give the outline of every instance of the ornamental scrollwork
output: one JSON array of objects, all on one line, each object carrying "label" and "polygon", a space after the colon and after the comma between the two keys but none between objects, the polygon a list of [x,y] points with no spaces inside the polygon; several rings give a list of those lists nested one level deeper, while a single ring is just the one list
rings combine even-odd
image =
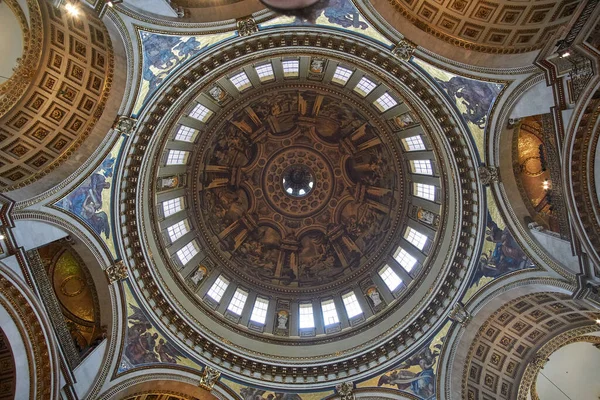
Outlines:
[{"label": "ornamental scrollwork", "polygon": [[258,25],[253,17],[248,17],[237,20],[236,24],[240,36],[249,36],[254,33],[258,32]]},{"label": "ornamental scrollwork", "polygon": [[113,265],[109,267],[105,271],[110,285],[117,281],[124,280],[128,278],[128,271],[125,264],[122,260],[117,262]]},{"label": "ornamental scrollwork", "polygon": [[471,313],[466,310],[462,304],[456,303],[450,313],[449,318],[454,321],[457,322],[463,326],[465,326],[471,321],[472,317]]},{"label": "ornamental scrollwork", "polygon": [[201,373],[199,385],[202,388],[206,390],[211,391],[216,383],[220,379],[221,372],[211,367],[206,366]]},{"label": "ornamental scrollwork", "polygon": [[397,57],[405,61],[409,61],[413,54],[416,49],[417,45],[413,42],[407,39],[401,39],[396,46],[392,50],[392,54]]},{"label": "ornamental scrollwork", "polygon": [[346,381],[336,386],[336,390],[341,400],[355,400],[354,390],[354,386],[353,382],[349,381]]},{"label": "ornamental scrollwork", "polygon": [[480,166],[478,170],[480,179],[483,186],[487,186],[494,182],[499,182],[499,172],[497,167],[485,166]]},{"label": "ornamental scrollwork", "polygon": [[136,127],[137,119],[136,119],[121,115],[119,115],[115,121],[112,128],[122,134],[130,135]]}]

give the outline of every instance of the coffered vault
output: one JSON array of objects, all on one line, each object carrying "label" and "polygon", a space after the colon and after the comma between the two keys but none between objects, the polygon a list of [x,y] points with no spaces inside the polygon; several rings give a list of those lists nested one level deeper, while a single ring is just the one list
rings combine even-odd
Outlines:
[{"label": "coffered vault", "polygon": [[274,11],[259,1],[6,1],[22,31],[19,43],[3,37],[0,44],[24,44],[14,71],[0,81],[0,216],[0,383],[2,398],[131,399],[537,399],[559,389],[554,398],[594,399],[600,388],[592,379],[576,389],[560,376],[577,374],[587,366],[559,361],[568,348],[586,355],[586,363],[596,365],[600,318],[598,290],[598,185],[597,181],[599,9],[594,1],[532,2],[325,0],[294,3],[296,9]]}]

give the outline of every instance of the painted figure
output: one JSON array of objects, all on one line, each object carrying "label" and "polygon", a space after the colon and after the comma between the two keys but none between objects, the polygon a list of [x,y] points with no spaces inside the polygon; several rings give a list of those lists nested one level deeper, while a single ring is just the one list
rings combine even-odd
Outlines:
[{"label": "painted figure", "polygon": [[454,76],[447,82],[437,79],[437,81],[447,92],[449,96],[462,104],[467,109],[462,114],[466,120],[476,125],[481,129],[485,128],[488,113],[494,101],[500,90],[498,85],[457,76]]},{"label": "painted figure", "polygon": [[99,235],[104,235],[107,240],[110,236],[110,227],[108,215],[102,210],[103,206],[103,191],[110,188],[110,182],[106,182],[108,178],[112,178],[115,158],[110,156],[96,169],[96,171],[88,178],[75,190],[57,204],[60,207],[78,216]]},{"label": "painted figure", "polygon": [[[435,398],[436,390],[436,376],[433,368],[439,355],[439,350],[443,346],[440,344],[436,344],[433,352],[428,345],[406,361],[399,365],[397,369],[388,374],[381,376],[378,382],[378,386],[387,385],[395,386],[400,390],[411,392],[425,399]],[[408,369],[414,367],[419,367],[422,371],[415,373]]]},{"label": "painted figure", "polygon": [[128,305],[133,310],[132,314],[128,316],[128,327],[126,337],[126,342],[124,350],[124,354],[129,362],[134,365],[152,363],[169,363],[176,364],[180,359],[181,355],[179,351],[158,334],[142,310],[133,304]]}]

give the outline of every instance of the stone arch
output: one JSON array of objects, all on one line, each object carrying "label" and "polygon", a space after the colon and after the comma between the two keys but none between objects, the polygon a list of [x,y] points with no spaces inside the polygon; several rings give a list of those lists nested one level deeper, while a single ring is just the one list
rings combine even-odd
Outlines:
[{"label": "stone arch", "polygon": [[513,398],[517,394],[521,378],[528,364],[537,351],[552,338],[574,328],[588,327],[596,329],[595,320],[598,315],[581,303],[570,298],[574,287],[556,280],[545,278],[532,278],[503,282],[497,282],[469,302],[465,308],[473,315],[473,319],[463,326],[456,325],[449,331],[446,351],[441,366],[444,398],[453,398],[458,395],[471,399],[490,398]]},{"label": "stone arch", "polygon": [[[487,6],[481,7],[474,3],[462,2],[456,3],[452,2],[445,6],[433,6],[421,1],[404,2],[397,0],[372,0],[372,6],[364,5],[364,7],[375,10],[376,17],[382,24],[399,32],[408,40],[426,49],[427,53],[436,54],[457,62],[484,67],[495,68],[499,67],[514,68],[531,64],[540,51],[551,43],[563,25],[567,24],[582,8],[582,3],[576,8],[565,11],[564,4],[557,2],[550,7],[556,7],[555,11],[536,14],[537,18],[541,18],[540,22],[531,24],[534,10],[526,11],[527,7],[534,7],[534,2],[529,2],[520,10],[523,14],[508,11],[503,1],[490,2]],[[526,36],[521,28],[527,24],[530,29]],[[554,18],[550,24],[549,18],[563,14],[563,18]],[[509,26],[503,20],[507,18],[512,20]],[[473,16],[485,16],[484,20]]]},{"label": "stone arch", "polygon": [[[523,195],[522,184],[515,174],[516,146],[512,145],[501,145],[501,143],[508,143],[515,144],[519,133],[519,125],[510,117],[530,94],[540,91],[540,85],[543,85],[543,74],[536,74],[528,77],[519,82],[503,99],[503,103],[492,114],[490,121],[486,151],[486,157],[488,165],[497,172],[498,180],[490,182],[490,189],[506,222],[510,227],[513,234],[523,248],[538,265],[549,268],[564,277],[572,277],[579,272],[579,264],[577,258],[571,255],[571,243],[557,233],[538,230],[528,227],[532,220],[530,210]],[[523,111],[530,114],[538,112],[547,114],[546,104],[541,103],[536,107]]]},{"label": "stone arch", "polygon": [[0,373],[0,387],[4,388],[0,397],[8,400],[15,397],[17,385],[16,376],[15,356],[10,343],[4,331],[0,327],[0,366],[2,366]]},{"label": "stone arch", "polygon": [[210,391],[199,386],[199,379],[196,375],[186,372],[171,369],[165,370],[150,369],[136,372],[133,376],[128,377],[115,384],[111,385],[111,389],[102,393],[98,397],[99,400],[116,400],[136,398],[135,395],[152,393],[161,394],[172,394],[180,397],[184,399],[197,400],[238,400],[240,397],[224,384],[220,382],[216,383]]},{"label": "stone arch", "polygon": [[[89,362],[94,365],[92,369],[84,368],[77,368],[75,374],[77,379],[78,371],[84,374],[73,386],[76,392],[81,396],[91,391],[99,390],[96,386],[101,384],[108,374],[108,367],[113,361],[117,352],[120,328],[120,300],[118,290],[114,285],[110,285],[105,271],[112,264],[112,260],[105,249],[94,239],[93,235],[76,221],[65,215],[58,216],[47,212],[31,211],[14,213],[15,222],[35,222],[40,229],[45,227],[59,229],[65,234],[64,240],[86,266],[97,293],[99,317],[99,325],[105,328],[107,339],[103,340],[99,339],[89,351],[85,353],[80,365]],[[38,243],[37,247],[44,245],[46,243]]]},{"label": "stone arch", "polygon": [[[600,265],[600,222],[598,216],[600,205],[598,198],[598,168],[599,164],[598,145],[600,134],[600,79],[596,79],[588,85],[588,90],[580,96],[581,100],[574,111],[571,124],[567,132],[563,148],[564,169],[563,176],[563,186],[565,190],[565,199],[570,214],[573,218],[573,229],[575,233],[581,240],[581,244],[589,259],[590,265]],[[599,274],[596,266],[595,276]]]},{"label": "stone arch", "polygon": [[15,376],[16,382],[15,393],[21,398],[41,399],[58,398],[60,387],[60,377],[58,373],[60,366],[57,349],[52,338],[54,334],[50,322],[45,319],[45,312],[30,289],[21,284],[19,278],[7,268],[0,268],[0,313],[3,323],[3,332],[13,352],[20,355],[15,360]]}]

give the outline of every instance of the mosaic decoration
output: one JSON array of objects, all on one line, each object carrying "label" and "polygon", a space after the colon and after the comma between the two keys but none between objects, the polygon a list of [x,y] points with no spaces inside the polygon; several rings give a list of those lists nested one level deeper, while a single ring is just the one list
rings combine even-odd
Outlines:
[{"label": "mosaic decoration", "polygon": [[375,40],[387,46],[391,46],[393,44],[366,21],[351,0],[328,0],[315,7],[315,12],[310,21],[301,19],[298,17],[282,16],[259,25],[260,30],[261,29],[285,25],[302,26],[308,26],[313,25],[331,27],[360,34]]},{"label": "mosaic decoration", "polygon": [[175,345],[171,344],[159,330],[154,325],[146,313],[140,306],[132,292],[128,283],[124,285],[127,307],[127,326],[124,344],[121,356],[121,361],[119,365],[119,373],[126,371],[134,367],[151,364],[164,364],[185,366],[198,370],[202,370],[202,367],[187,358]]},{"label": "mosaic decoration", "polygon": [[108,247],[113,257],[117,258],[117,252],[114,241],[112,207],[114,170],[124,142],[124,136],[121,136],[103,161],[91,175],[65,197],[55,203],[55,206],[60,208],[74,215],[83,221]]},{"label": "mosaic decoration", "polygon": [[140,31],[140,39],[142,47],[142,57],[143,61],[142,72],[142,80],[133,113],[137,115],[147,100],[175,70],[189,60],[216,44],[235,36],[235,31],[207,35],[185,36],[160,34]]},{"label": "mosaic decoration", "polygon": [[410,357],[385,373],[378,376],[367,381],[357,384],[357,388],[377,387],[390,388],[416,396],[424,400],[435,399],[437,391],[437,376],[438,362],[446,335],[452,323],[448,322],[444,326],[432,340],[428,345],[424,346],[418,351]]},{"label": "mosaic decoration", "polygon": [[445,92],[455,104],[459,112],[463,117],[473,137],[475,143],[479,151],[480,158],[484,160],[484,133],[490,111],[497,97],[503,88],[501,84],[482,81],[471,79],[456,75],[433,66],[419,59],[415,58],[413,62],[427,73]]},{"label": "mosaic decoration", "polygon": [[488,283],[502,276],[512,272],[529,268],[534,268],[535,264],[527,257],[525,253],[517,243],[512,234],[506,226],[504,221],[499,214],[498,208],[488,188],[487,191],[487,206],[488,210],[485,233],[485,241],[479,259],[475,273],[472,279],[470,287],[465,295],[462,299],[463,303],[468,301],[475,293]]}]

